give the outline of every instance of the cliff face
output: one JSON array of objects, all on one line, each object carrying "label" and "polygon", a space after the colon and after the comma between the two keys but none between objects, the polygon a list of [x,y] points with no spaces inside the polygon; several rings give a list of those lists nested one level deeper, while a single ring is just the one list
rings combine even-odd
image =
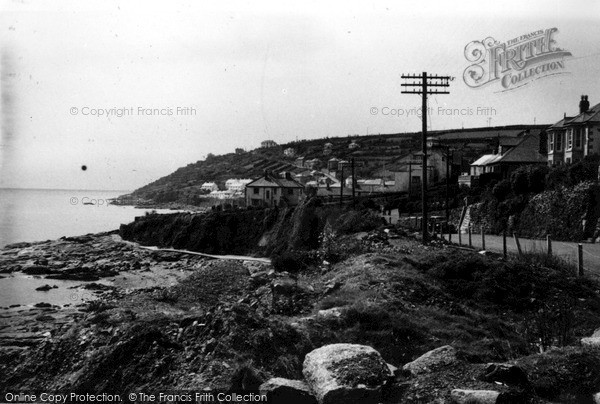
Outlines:
[{"label": "cliff face", "polygon": [[150,215],[138,218],[134,222],[121,226],[120,234],[123,239],[146,245],[175,248],[214,254],[249,254],[258,252],[266,247],[260,241],[263,236],[281,217],[285,217],[288,213],[286,209],[276,210],[272,209],[229,212],[212,212],[201,214],[180,213],[165,215]]}]

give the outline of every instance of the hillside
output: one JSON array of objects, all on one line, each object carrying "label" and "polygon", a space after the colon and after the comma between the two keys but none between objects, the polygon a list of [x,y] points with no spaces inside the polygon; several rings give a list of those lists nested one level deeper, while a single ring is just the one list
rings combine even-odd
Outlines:
[{"label": "hillside", "polygon": [[[251,151],[214,156],[210,154],[205,160],[192,163],[180,168],[174,172],[134,191],[131,195],[123,196],[121,201],[126,204],[136,204],[142,201],[159,204],[170,203],[177,203],[189,205],[198,205],[201,186],[204,182],[216,182],[224,190],[225,181],[230,178],[254,178],[263,174],[265,170],[276,172],[289,171],[297,173],[303,170],[295,165],[295,158],[302,155],[306,160],[318,158],[325,165],[328,159],[333,157],[346,160],[355,159],[356,163],[357,176],[364,178],[372,177],[376,171],[395,162],[409,153],[420,149],[420,139],[421,133],[412,133],[380,134],[376,135],[328,138],[297,141],[268,148],[259,148]],[[499,127],[459,129],[429,132],[429,136],[441,138],[450,142],[456,147],[465,150],[469,150],[469,144],[478,141],[491,148],[498,136],[510,136],[527,129],[541,129],[547,125],[513,125]],[[283,151],[288,148],[293,148],[296,157],[285,156]],[[359,146],[353,149],[348,147],[353,142]],[[478,156],[479,149],[472,151],[473,156]],[[460,139],[464,139],[464,144],[456,145]],[[469,153],[465,154],[467,161],[472,158]],[[331,144],[328,151],[324,151],[327,143]]]}]

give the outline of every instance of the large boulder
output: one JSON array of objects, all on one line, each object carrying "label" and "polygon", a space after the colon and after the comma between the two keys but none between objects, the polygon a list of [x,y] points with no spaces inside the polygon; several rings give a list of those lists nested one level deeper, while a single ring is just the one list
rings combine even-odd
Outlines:
[{"label": "large boulder", "polygon": [[262,394],[266,394],[272,404],[285,404],[289,403],[298,404],[316,404],[317,402],[315,398],[311,393],[307,384],[302,381],[296,380],[291,380],[283,378],[272,378],[261,385],[259,389]]},{"label": "large boulder", "polygon": [[457,362],[456,350],[451,345],[446,345],[435,349],[428,352],[413,361],[408,363],[403,366],[403,370],[408,372],[414,376],[431,372],[437,369]]},{"label": "large boulder", "polygon": [[451,393],[451,397],[453,402],[457,404],[495,404],[497,401],[500,394],[499,392],[491,390],[474,390],[454,389]]},{"label": "large boulder", "polygon": [[589,337],[582,338],[581,341],[582,345],[586,346],[595,347],[599,347],[600,345],[600,328],[596,329],[594,333]]},{"label": "large boulder", "polygon": [[390,370],[378,351],[368,346],[352,344],[334,344],[321,347],[307,354],[303,366],[303,376],[320,404],[335,404],[358,403],[364,404],[377,403],[381,400],[382,388],[390,374]]}]

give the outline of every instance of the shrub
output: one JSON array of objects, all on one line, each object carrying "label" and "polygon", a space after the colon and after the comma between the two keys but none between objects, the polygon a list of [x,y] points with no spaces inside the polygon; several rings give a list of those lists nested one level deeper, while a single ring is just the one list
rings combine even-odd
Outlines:
[{"label": "shrub", "polygon": [[522,168],[519,168],[512,173],[510,179],[511,187],[514,193],[518,195],[522,194],[526,194],[529,190],[529,180],[528,175],[526,170]]},{"label": "shrub", "polygon": [[544,191],[546,184],[546,178],[549,172],[547,165],[542,167],[534,167],[530,169],[528,177],[529,185],[529,189],[531,192],[538,193]]},{"label": "shrub", "polygon": [[502,180],[493,187],[492,192],[493,196],[499,201],[503,201],[507,198],[511,191],[511,185],[510,181],[506,180]]},{"label": "shrub", "polygon": [[341,215],[335,223],[333,227],[336,230],[341,233],[349,234],[364,231],[370,231],[376,229],[385,223],[383,218],[375,211],[368,209],[364,209],[362,210],[351,210]]},{"label": "shrub", "polygon": [[385,328],[389,328],[390,314],[379,306],[357,303],[346,310],[345,319],[348,325],[351,326],[355,324],[358,324],[361,330],[365,331],[380,330]]}]

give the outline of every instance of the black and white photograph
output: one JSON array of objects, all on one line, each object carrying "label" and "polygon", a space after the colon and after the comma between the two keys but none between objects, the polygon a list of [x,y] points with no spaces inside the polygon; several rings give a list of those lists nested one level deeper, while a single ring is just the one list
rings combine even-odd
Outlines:
[{"label": "black and white photograph", "polygon": [[0,404],[144,403],[397,404],[600,404],[600,2],[586,0],[476,1],[309,0],[305,1],[79,0],[0,0]]}]

